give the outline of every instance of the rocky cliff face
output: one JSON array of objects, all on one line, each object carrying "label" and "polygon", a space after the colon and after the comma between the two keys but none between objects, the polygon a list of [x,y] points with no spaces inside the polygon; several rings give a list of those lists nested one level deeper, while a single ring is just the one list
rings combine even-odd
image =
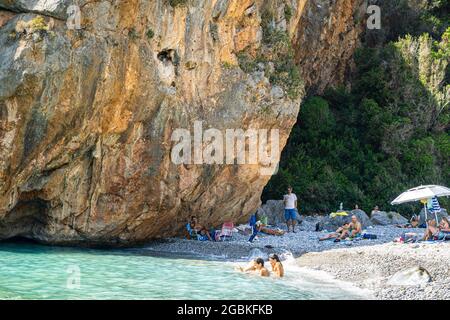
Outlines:
[{"label": "rocky cliff face", "polygon": [[[260,205],[260,193],[271,176],[261,174],[261,165],[176,164],[171,160],[172,134],[177,127],[192,130],[195,121],[203,121],[203,129],[279,129],[280,153],[296,120],[305,85],[320,90],[329,84],[342,80],[362,26],[355,21],[363,0],[340,1],[310,0],[229,0],[79,1],[81,29],[68,29],[66,21],[73,18],[69,0],[35,1],[18,1],[0,0],[0,239],[21,236],[54,243],[127,245],[179,233],[188,217],[193,214],[199,216],[202,223],[216,226],[225,220],[243,220]],[[300,81],[293,69],[300,71],[304,81]]]},{"label": "rocky cliff face", "polygon": [[343,83],[353,68],[352,57],[364,27],[366,16],[367,0],[326,1],[314,0],[305,2],[305,7],[296,29],[293,41],[296,52],[296,60],[300,68],[307,87],[314,92],[322,93],[327,86]]}]

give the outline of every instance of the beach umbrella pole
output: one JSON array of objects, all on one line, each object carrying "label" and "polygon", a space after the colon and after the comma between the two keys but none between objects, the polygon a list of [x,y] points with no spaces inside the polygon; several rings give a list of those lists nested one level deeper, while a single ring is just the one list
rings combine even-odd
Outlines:
[{"label": "beach umbrella pole", "polygon": [[426,225],[428,228],[428,220],[427,209],[427,205],[428,204],[424,203],[424,207],[425,219]]}]

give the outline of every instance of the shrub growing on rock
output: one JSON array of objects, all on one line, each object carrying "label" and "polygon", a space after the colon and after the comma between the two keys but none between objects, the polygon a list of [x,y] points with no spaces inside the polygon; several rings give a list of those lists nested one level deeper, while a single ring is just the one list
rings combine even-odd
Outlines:
[{"label": "shrub growing on rock", "polygon": [[149,28],[146,33],[147,38],[150,40],[154,37],[155,33],[154,32],[151,28]]},{"label": "shrub growing on rock", "polygon": [[38,16],[28,21],[20,20],[16,23],[15,29],[15,33],[20,35],[23,34],[31,34],[37,32],[45,32],[49,31],[49,27],[46,23],[45,19],[41,16]]},{"label": "shrub growing on rock", "polygon": [[169,0],[169,2],[170,6],[174,7],[186,5],[188,1],[189,0]]}]

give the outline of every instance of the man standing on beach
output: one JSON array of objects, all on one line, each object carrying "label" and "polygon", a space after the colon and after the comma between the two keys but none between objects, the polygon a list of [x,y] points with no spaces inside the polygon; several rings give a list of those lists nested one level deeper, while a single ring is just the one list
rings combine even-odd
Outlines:
[{"label": "man standing on beach", "polygon": [[297,207],[297,199],[296,195],[292,192],[292,188],[290,185],[287,190],[287,194],[285,195],[284,196],[283,200],[285,208],[284,212],[285,214],[285,218],[287,226],[287,231],[288,233],[290,229],[290,225],[292,225],[292,230],[295,234],[295,226]]}]

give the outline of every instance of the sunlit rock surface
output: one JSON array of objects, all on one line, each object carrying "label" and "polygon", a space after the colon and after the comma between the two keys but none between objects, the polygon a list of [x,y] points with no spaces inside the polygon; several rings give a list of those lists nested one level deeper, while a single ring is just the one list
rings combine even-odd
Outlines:
[{"label": "sunlit rock surface", "polygon": [[362,8],[361,0],[341,1],[297,0],[288,1],[208,0],[191,0],[173,7],[168,0],[142,1],[79,1],[81,12],[81,30],[67,29],[69,1],[0,1],[0,239],[21,236],[51,243],[93,245],[129,245],[155,238],[178,235],[191,214],[198,215],[203,224],[218,226],[225,220],[243,221],[260,206],[260,193],[271,176],[261,174],[261,165],[176,165],[171,161],[172,133],[177,128],[193,129],[194,121],[203,121],[203,129],[280,129],[280,153],[296,120],[303,94],[292,99],[264,75],[264,63],[259,71],[246,73],[240,68],[237,57],[240,51],[257,52],[262,46],[263,36],[261,11],[265,5],[276,9],[272,27],[287,32],[294,47],[296,60],[307,87],[321,88],[342,80],[362,26],[352,19]]}]

